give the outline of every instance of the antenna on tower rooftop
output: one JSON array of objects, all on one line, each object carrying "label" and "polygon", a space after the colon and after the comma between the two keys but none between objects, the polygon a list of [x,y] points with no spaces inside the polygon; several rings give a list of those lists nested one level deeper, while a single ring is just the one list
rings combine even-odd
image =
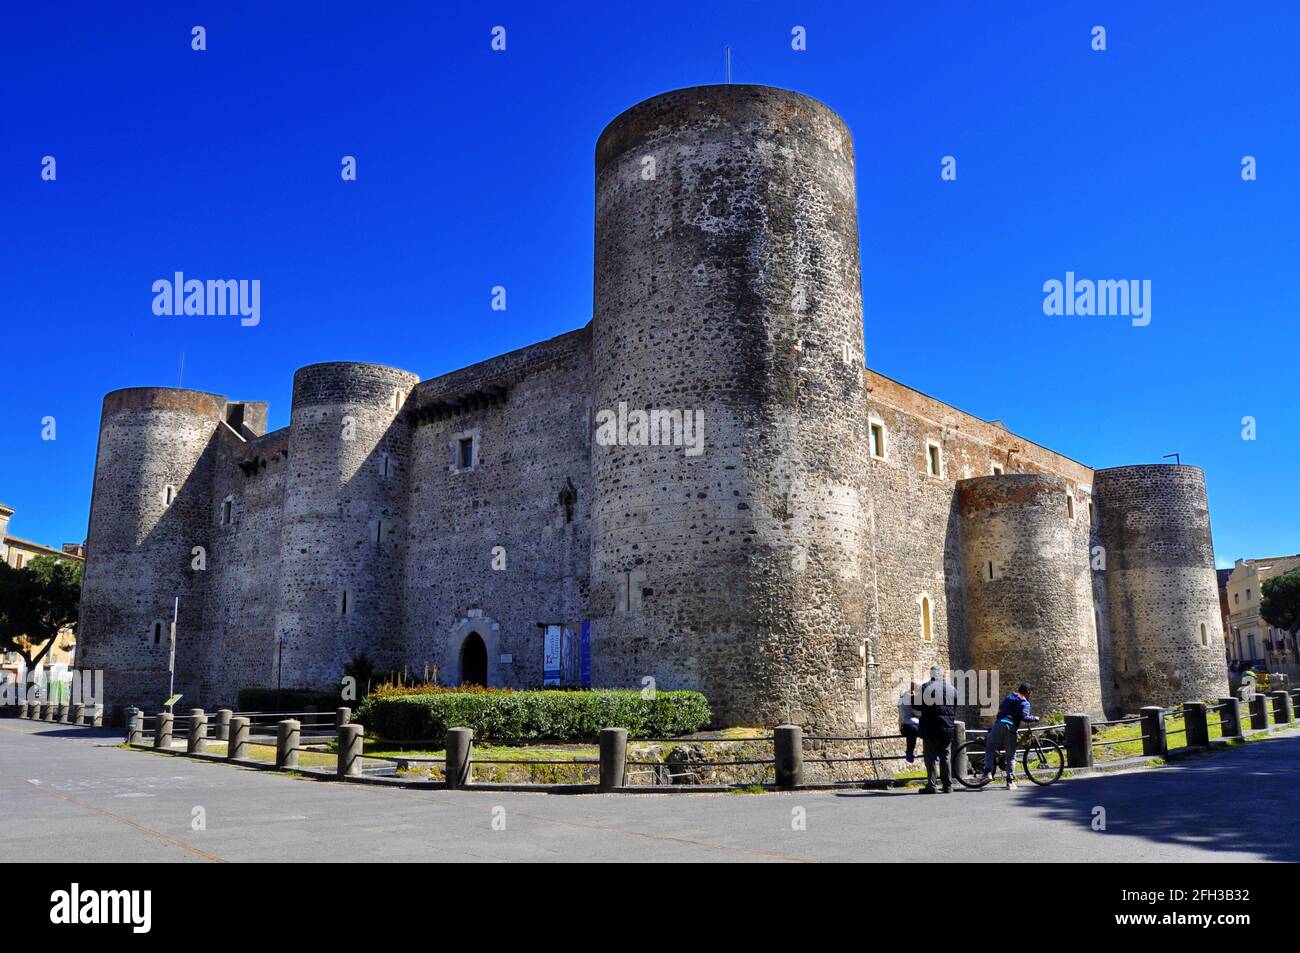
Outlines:
[{"label": "antenna on tower rooftop", "polygon": [[1173,457],[1175,460],[1176,465],[1181,465],[1181,459],[1179,453],[1164,454],[1164,458],[1167,459]]},{"label": "antenna on tower rooftop", "polygon": [[726,83],[731,84],[731,58],[730,47],[728,46],[724,48],[725,69]]}]

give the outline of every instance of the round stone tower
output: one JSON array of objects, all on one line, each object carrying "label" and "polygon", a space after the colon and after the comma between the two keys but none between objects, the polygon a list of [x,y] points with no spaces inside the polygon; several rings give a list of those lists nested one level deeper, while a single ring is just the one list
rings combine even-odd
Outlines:
[{"label": "round stone tower", "polygon": [[1086,521],[1070,515],[1067,483],[1057,476],[1042,474],[1013,474],[968,479],[958,482],[958,501],[964,551],[965,605],[972,665],[979,672],[998,672],[999,695],[1004,696],[1023,682],[1031,684],[1033,706],[1038,714],[1083,712],[1099,717],[1103,712],[1089,564]]},{"label": "round stone tower", "polygon": [[[593,674],[596,684],[701,689],[722,721],[757,725],[792,719],[823,728],[852,726],[864,630],[862,478],[866,425],[861,294],[852,137],[843,121],[823,104],[795,92],[759,86],[718,84],[673,91],[638,104],[611,121],[597,142],[593,362],[593,517],[590,602]],[[686,423],[684,439],[672,438],[678,421]]]},{"label": "round stone tower", "polygon": [[178,639],[197,634],[202,624],[202,574],[191,570],[193,547],[207,544],[207,528],[213,516],[210,496],[212,442],[227,400],[220,395],[169,388],[129,388],[108,393],[103,403],[87,541],[88,552],[78,627],[78,668],[105,670],[105,707],[112,712],[133,704],[152,712],[167,699],[169,642],[174,598],[180,597]]},{"label": "round stone tower", "polygon": [[280,588],[276,627],[276,651],[269,683],[292,687],[323,688],[336,685],[349,658],[363,651],[379,665],[397,664],[401,617],[401,561],[404,550],[404,492],[409,449],[408,427],[397,416],[418,376],[398,369],[365,363],[324,363],[303,367],[294,376],[286,488],[281,535]]},{"label": "round stone tower", "polygon": [[1125,712],[1146,705],[1170,705],[1224,695],[1228,685],[1215,564],[1204,475],[1200,467],[1158,464],[1098,470],[1093,483],[1099,510],[1117,696]]}]

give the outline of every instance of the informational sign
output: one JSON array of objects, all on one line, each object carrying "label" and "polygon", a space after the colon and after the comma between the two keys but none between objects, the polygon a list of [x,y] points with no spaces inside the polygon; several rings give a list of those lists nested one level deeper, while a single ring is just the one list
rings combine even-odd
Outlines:
[{"label": "informational sign", "polygon": [[183,697],[179,692],[169,697],[164,704],[164,708],[171,709],[173,705]]},{"label": "informational sign", "polygon": [[563,628],[558,625],[547,625],[544,630],[543,659],[543,686],[557,686],[561,684],[562,670]]}]

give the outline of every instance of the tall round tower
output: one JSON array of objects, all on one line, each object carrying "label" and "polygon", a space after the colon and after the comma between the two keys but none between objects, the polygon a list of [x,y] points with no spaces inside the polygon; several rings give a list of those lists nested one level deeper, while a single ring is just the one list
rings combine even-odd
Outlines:
[{"label": "tall round tower", "polygon": [[972,665],[978,672],[997,672],[1001,696],[1024,681],[1032,686],[1034,707],[1041,712],[1102,714],[1102,698],[1088,556],[1088,532],[1084,521],[1070,513],[1067,482],[1049,474],[1014,474],[965,479],[957,483],[964,555],[965,605]]},{"label": "tall round tower", "polygon": [[861,296],[852,138],[844,122],[823,104],[795,92],[759,86],[718,84],[669,92],[636,105],[611,122],[597,141],[593,347],[595,436],[592,449],[594,489],[591,568],[592,664],[597,684],[700,688],[723,721],[758,724],[790,719],[826,727],[852,725],[864,630],[862,477],[866,423]]},{"label": "tall round tower", "polygon": [[105,670],[105,707],[113,711],[134,704],[154,711],[167,697],[170,629],[175,598],[180,598],[178,639],[199,631],[202,621],[202,574],[191,570],[193,547],[207,544],[207,527],[211,517],[211,446],[227,400],[214,394],[168,388],[131,388],[111,392],[104,398],[95,470],[78,633],[78,668]]},{"label": "tall round tower", "polygon": [[404,548],[403,492],[410,437],[397,415],[419,376],[395,368],[363,363],[328,363],[305,366],[294,375],[288,466],[281,538],[280,588],[276,627],[276,651],[269,683],[290,687],[323,688],[336,685],[349,658],[363,651],[379,665],[396,664],[401,622],[401,561]]},{"label": "tall round tower", "polygon": [[1228,685],[1212,538],[1203,470],[1195,466],[1156,464],[1097,470],[1093,488],[1099,508],[1116,685],[1120,704],[1128,711],[1144,705],[1170,705],[1223,695]]}]

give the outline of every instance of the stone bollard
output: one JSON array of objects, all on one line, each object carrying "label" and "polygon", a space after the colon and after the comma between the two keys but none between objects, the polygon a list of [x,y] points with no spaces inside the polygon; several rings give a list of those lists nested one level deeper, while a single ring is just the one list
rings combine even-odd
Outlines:
[{"label": "stone bollard", "polygon": [[1267,730],[1269,726],[1269,710],[1268,697],[1261,693],[1256,693],[1249,702],[1250,721],[1252,729],[1259,730]]},{"label": "stone bollard", "polygon": [[44,704],[43,711],[43,720],[47,722],[52,722],[57,720],[57,714],[58,704],[53,701],[48,701]]},{"label": "stone bollard", "polygon": [[204,753],[206,749],[206,739],[208,718],[203,709],[191,709],[190,714],[187,739],[187,752],[191,754]]},{"label": "stone bollard", "polygon": [[1168,751],[1164,709],[1159,706],[1144,706],[1140,711],[1141,719],[1140,723],[1143,740],[1143,755],[1164,757]]},{"label": "stone bollard", "polygon": [[1209,735],[1207,705],[1201,702],[1187,702],[1183,704],[1186,744],[1191,747],[1209,747]]},{"label": "stone bollard", "polygon": [[1279,725],[1286,725],[1291,723],[1294,719],[1292,700],[1290,694],[1284,690],[1280,690],[1273,693],[1275,704],[1274,711],[1275,723]]},{"label": "stone bollard", "polygon": [[70,715],[70,706],[65,703],[60,703],[57,708],[55,720],[60,723],[69,723]]},{"label": "stone bollard", "polygon": [[277,730],[276,769],[297,769],[299,761],[299,751],[301,739],[301,722],[293,719],[286,719],[278,722]]},{"label": "stone bollard", "polygon": [[1221,729],[1221,737],[1225,739],[1240,739],[1242,735],[1242,713],[1240,700],[1234,696],[1219,698]]},{"label": "stone bollard", "polygon": [[335,727],[341,727],[351,723],[352,711],[351,707],[340,707],[336,709],[335,723]]},{"label": "stone bollard", "polygon": [[249,740],[249,721],[247,717],[240,716],[231,718],[229,722],[227,760],[246,759],[248,754]]},{"label": "stone bollard", "polygon": [[127,710],[126,717],[126,741],[128,745],[138,745],[143,743],[143,712],[133,707]]},{"label": "stone bollard", "polygon": [[458,789],[469,783],[472,754],[473,729],[458,727],[447,730],[445,745],[445,778],[448,789]]},{"label": "stone bollard", "polygon": [[97,705],[92,706],[91,721],[91,726],[97,728],[103,727],[103,705]]},{"label": "stone bollard", "polygon": [[338,728],[338,760],[337,773],[339,777],[358,776],[362,774],[362,760],[364,737],[364,729],[362,725],[349,723]]},{"label": "stone bollard", "polygon": [[779,788],[790,788],[803,784],[803,774],[802,728],[796,725],[779,725],[774,730],[775,785]]},{"label": "stone bollard", "polygon": [[965,776],[968,769],[966,754],[960,750],[966,741],[966,729],[965,722],[961,720],[954,720],[954,733],[951,745],[951,772],[954,780]]},{"label": "stone bollard", "polygon": [[85,704],[72,704],[69,708],[69,723],[76,725],[83,725]]},{"label": "stone bollard", "polygon": [[601,729],[599,733],[599,776],[598,789],[604,793],[626,785],[627,736],[627,729],[619,727]]},{"label": "stone bollard", "polygon": [[1091,768],[1094,763],[1092,741],[1091,720],[1088,714],[1079,713],[1065,715],[1065,749],[1067,766],[1073,768]]},{"label": "stone bollard", "polygon": [[233,713],[231,709],[221,709],[217,712],[215,726],[215,738],[218,740],[224,740],[228,741],[230,736],[230,726]]},{"label": "stone bollard", "polygon": [[156,715],[153,746],[157,749],[170,750],[172,742],[173,728],[173,713],[165,711],[161,711]]},{"label": "stone bollard", "polygon": [[30,716],[30,704],[25,698],[19,702],[18,711],[18,717],[21,719],[28,719]]}]

